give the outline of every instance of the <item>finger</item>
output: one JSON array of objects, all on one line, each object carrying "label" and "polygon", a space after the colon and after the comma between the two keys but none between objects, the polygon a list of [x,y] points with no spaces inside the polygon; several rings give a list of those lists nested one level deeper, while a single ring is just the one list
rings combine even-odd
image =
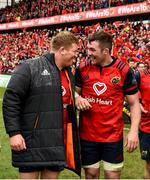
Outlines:
[{"label": "finger", "polygon": [[86,109],[86,105],[85,102],[82,102],[80,106],[80,107],[82,110]]},{"label": "finger", "polygon": [[127,149],[129,153],[130,151],[131,153],[132,148],[132,144],[131,141],[128,141]]},{"label": "finger", "polygon": [[82,106],[80,106],[82,105],[78,106],[78,110],[82,110]]},{"label": "finger", "polygon": [[85,105],[89,108],[91,108],[92,107],[90,103],[89,102]]},{"label": "finger", "polygon": [[128,142],[127,138],[125,138],[124,147],[127,147]]},{"label": "finger", "polygon": [[16,151],[20,151],[20,147],[17,143],[17,145],[12,146],[12,149]]},{"label": "finger", "polygon": [[89,110],[91,108],[88,106],[86,106],[86,110]]},{"label": "finger", "polygon": [[24,148],[24,142],[25,144],[23,137],[22,139],[21,137],[20,142],[17,147],[18,151],[25,149]]},{"label": "finger", "polygon": [[77,109],[80,110],[80,108],[81,107],[77,106]]},{"label": "finger", "polygon": [[26,149],[26,144],[24,138],[22,144],[23,149]]},{"label": "finger", "polygon": [[17,151],[23,150],[23,143],[21,141],[21,145],[20,143],[17,149],[19,150]]},{"label": "finger", "polygon": [[85,107],[82,105],[79,106],[80,110],[81,110]]},{"label": "finger", "polygon": [[131,153],[136,149],[132,146],[129,151]]},{"label": "finger", "polygon": [[86,103],[84,103],[83,110],[87,110],[89,107]]},{"label": "finger", "polygon": [[81,110],[84,111],[87,109],[84,107],[83,106]]},{"label": "finger", "polygon": [[76,102],[76,107],[79,111],[79,106]]},{"label": "finger", "polygon": [[88,108],[87,107],[86,105],[82,105],[82,109],[84,110]]},{"label": "finger", "polygon": [[17,150],[15,146],[11,146],[12,151],[13,150]]},{"label": "finger", "polygon": [[89,109],[91,106],[88,101],[84,101],[83,105],[82,103],[82,108],[85,110]]},{"label": "finger", "polygon": [[134,151],[138,146],[138,142],[134,142]]},{"label": "finger", "polygon": [[15,144],[11,145],[13,144],[10,145],[12,150],[17,150],[17,145],[13,145]]},{"label": "finger", "polygon": [[131,153],[129,152],[131,152],[131,148],[130,145],[127,145],[127,152]]},{"label": "finger", "polygon": [[92,106],[88,101],[88,107],[90,107],[91,109]]},{"label": "finger", "polygon": [[85,105],[89,107],[91,107],[90,103],[86,100],[84,101],[84,105]]},{"label": "finger", "polygon": [[130,152],[130,153],[134,151],[135,145],[134,147],[134,142],[130,142],[128,146],[128,152]]}]

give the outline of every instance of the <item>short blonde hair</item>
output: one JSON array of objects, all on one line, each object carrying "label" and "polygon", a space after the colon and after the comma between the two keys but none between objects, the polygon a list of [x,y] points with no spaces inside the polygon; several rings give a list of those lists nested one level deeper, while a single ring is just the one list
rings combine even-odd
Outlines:
[{"label": "short blonde hair", "polygon": [[57,50],[61,47],[63,47],[67,48],[71,46],[73,44],[78,44],[78,40],[73,33],[66,31],[62,31],[60,32],[55,36],[52,38],[51,42],[51,46],[52,50]]}]

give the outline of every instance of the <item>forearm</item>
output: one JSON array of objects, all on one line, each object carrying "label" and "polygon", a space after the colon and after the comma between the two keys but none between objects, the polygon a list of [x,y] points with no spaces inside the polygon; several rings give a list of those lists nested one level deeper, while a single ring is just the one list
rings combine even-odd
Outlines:
[{"label": "forearm", "polygon": [[76,86],[75,89],[75,98],[81,95],[81,88],[80,88]]},{"label": "forearm", "polygon": [[135,103],[131,105],[130,105],[131,119],[131,125],[130,130],[134,132],[138,132],[139,124],[140,123],[141,115],[140,105],[137,101],[137,103]]}]

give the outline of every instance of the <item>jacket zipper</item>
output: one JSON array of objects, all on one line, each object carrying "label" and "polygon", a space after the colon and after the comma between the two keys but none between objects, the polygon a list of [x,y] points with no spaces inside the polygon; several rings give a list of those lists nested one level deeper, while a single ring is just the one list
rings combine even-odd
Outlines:
[{"label": "jacket zipper", "polygon": [[37,114],[36,120],[34,124],[34,129],[36,129],[39,121],[39,116]]}]

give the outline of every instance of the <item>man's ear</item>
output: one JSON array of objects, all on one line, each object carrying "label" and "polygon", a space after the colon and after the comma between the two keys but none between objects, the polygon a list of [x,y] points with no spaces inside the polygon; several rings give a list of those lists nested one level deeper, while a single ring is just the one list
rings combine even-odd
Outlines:
[{"label": "man's ear", "polygon": [[105,48],[103,52],[104,52],[105,55],[109,54],[109,49],[107,48]]},{"label": "man's ear", "polygon": [[60,47],[59,51],[62,56],[64,56],[66,53],[66,51],[64,47]]}]

